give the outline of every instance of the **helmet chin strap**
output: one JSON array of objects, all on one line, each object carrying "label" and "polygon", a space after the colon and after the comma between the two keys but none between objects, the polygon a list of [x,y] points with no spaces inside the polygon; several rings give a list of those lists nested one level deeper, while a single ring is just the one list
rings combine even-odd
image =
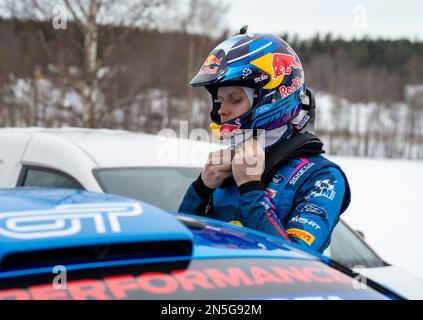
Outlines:
[{"label": "helmet chin strap", "polygon": [[277,142],[288,138],[288,134],[292,132],[292,129],[288,130],[290,128],[288,123],[284,125],[270,130],[263,130],[258,133],[257,130],[238,130],[234,131],[231,135],[226,137],[222,139],[223,143],[228,146],[232,149],[236,149],[239,145],[250,139],[257,138],[257,140],[263,149],[271,146]]}]

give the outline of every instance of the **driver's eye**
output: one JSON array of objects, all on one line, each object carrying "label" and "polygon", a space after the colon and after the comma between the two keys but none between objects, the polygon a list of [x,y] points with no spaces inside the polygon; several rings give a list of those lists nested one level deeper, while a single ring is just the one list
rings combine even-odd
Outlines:
[{"label": "driver's eye", "polygon": [[[235,104],[239,104],[243,102],[243,98],[242,97],[240,98],[228,98],[227,103],[234,105]],[[218,103],[223,104],[225,99],[221,98],[218,98],[217,101]]]}]

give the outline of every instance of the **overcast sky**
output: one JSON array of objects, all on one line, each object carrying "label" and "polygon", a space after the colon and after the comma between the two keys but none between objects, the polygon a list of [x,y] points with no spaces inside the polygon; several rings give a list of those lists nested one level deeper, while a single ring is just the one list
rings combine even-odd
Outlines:
[{"label": "overcast sky", "polygon": [[340,35],[345,38],[360,37],[367,35],[373,38],[380,37],[395,39],[401,37],[405,37],[411,40],[423,40],[423,0],[402,0],[398,1],[368,0],[303,0],[299,1],[291,0],[232,0],[226,2],[230,4],[230,9],[227,15],[227,21],[231,30],[237,30],[242,26],[248,24],[250,32],[270,32],[296,34],[302,38],[309,38],[318,32],[322,34],[329,32],[336,35]]}]

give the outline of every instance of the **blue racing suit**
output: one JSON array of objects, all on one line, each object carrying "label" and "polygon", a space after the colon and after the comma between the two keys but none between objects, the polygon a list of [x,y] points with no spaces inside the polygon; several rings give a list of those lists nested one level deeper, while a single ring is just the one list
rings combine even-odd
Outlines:
[{"label": "blue racing suit", "polygon": [[226,187],[213,190],[206,187],[200,176],[188,189],[179,208],[179,212],[210,217],[264,232],[273,235],[285,238],[287,240],[321,253],[328,247],[333,229],[339,220],[340,215],[346,210],[350,202],[350,190],[347,178],[339,166],[331,162],[321,155],[301,158],[291,158],[280,168],[266,188],[260,181],[252,181],[238,187],[234,180]]}]

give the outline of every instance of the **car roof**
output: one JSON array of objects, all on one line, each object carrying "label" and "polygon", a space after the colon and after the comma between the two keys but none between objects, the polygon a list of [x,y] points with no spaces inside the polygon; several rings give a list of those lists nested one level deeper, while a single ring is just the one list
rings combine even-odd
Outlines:
[{"label": "car roof", "polygon": [[12,141],[16,133],[27,135],[33,140],[37,139],[37,145],[43,145],[42,140],[46,140],[43,149],[44,154],[46,145],[52,153],[56,150],[55,146],[60,145],[62,151],[67,146],[74,153],[76,145],[83,156],[89,156],[96,166],[102,168],[148,166],[148,167],[165,166],[192,167],[200,167],[204,165],[208,153],[219,148],[219,144],[176,138],[176,133],[172,136],[168,137],[144,133],[139,133],[120,130],[73,128],[34,128],[6,128],[0,129],[0,134],[9,134]]},{"label": "car roof", "polygon": [[0,190],[0,272],[0,279],[5,275],[1,268],[6,266],[10,272],[13,268],[22,269],[22,266],[14,266],[15,261],[25,261],[25,256],[31,256],[31,252],[48,252],[52,250],[59,250],[63,253],[67,249],[91,246],[150,243],[160,243],[175,246],[175,250],[179,250],[176,244],[180,243],[185,250],[189,242],[192,248],[192,258],[259,257],[273,257],[293,259],[319,260],[320,258],[297,249],[284,240],[276,238],[225,223],[186,215],[182,218],[141,201],[114,195],[89,192],[81,190],[56,189],[16,188]]}]

